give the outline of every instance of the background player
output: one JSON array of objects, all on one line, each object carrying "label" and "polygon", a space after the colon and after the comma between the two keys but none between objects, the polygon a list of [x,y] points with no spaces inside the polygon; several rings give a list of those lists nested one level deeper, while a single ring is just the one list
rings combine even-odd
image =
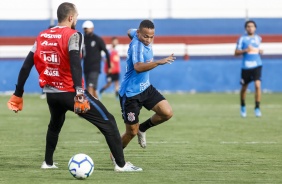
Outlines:
[{"label": "background player", "polygon": [[255,87],[255,109],[254,111],[256,116],[259,117],[262,115],[260,110],[261,92],[261,77],[262,65],[262,61],[260,55],[264,52],[260,48],[261,41],[261,37],[255,34],[256,28],[257,27],[255,22],[251,20],[245,22],[245,26],[246,34],[240,37],[237,43],[235,52],[235,56],[243,55],[242,61],[241,80],[241,85],[242,85],[240,94],[241,106],[241,116],[246,118],[247,114],[245,102],[248,85],[250,82],[254,81]]},{"label": "background player", "polygon": [[110,55],[109,54],[105,44],[102,38],[95,34],[94,33],[94,24],[90,21],[88,20],[83,23],[82,27],[84,30],[84,40],[83,55],[84,59],[83,66],[84,74],[86,82],[86,85],[89,92],[91,94],[95,97],[98,98],[97,91],[96,93],[98,82],[98,80],[101,68],[101,51],[104,51],[106,56],[108,66],[109,66],[107,73],[111,73]]},{"label": "background player", "polygon": [[118,39],[117,37],[113,37],[112,40],[112,47],[109,52],[110,53],[111,67],[111,73],[108,73],[109,68],[107,63],[105,63],[104,67],[104,71],[107,75],[106,77],[107,83],[100,89],[99,93],[100,95],[108,88],[109,88],[112,83],[114,83],[115,89],[115,94],[117,99],[119,95],[118,93],[119,87],[120,69],[120,57],[118,51],[117,52],[116,47],[118,44]]}]

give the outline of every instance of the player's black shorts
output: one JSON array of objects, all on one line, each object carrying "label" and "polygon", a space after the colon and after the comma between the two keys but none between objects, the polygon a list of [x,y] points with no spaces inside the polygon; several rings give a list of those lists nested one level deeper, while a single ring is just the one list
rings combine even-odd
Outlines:
[{"label": "player's black shorts", "polygon": [[107,77],[107,82],[110,82],[119,81],[119,77],[120,77],[119,73],[114,73],[116,74],[108,74]]},{"label": "player's black shorts", "polygon": [[[124,162],[124,156],[122,150],[122,146],[120,134],[114,117],[99,100],[94,97],[85,89],[85,97],[89,102],[90,106],[90,110],[85,113],[77,114],[81,117],[85,119],[97,127],[105,137],[110,150],[116,154],[115,159],[118,157],[119,162]],[[59,93],[47,93],[47,101],[51,115],[50,122],[48,126],[48,132],[51,131],[51,134],[49,132],[49,138],[51,135],[50,139],[58,139],[56,137],[60,132],[63,125],[65,121],[66,113],[68,111],[74,111],[74,98],[76,94],[75,92],[63,92]],[[56,141],[54,140],[49,143],[48,149],[54,149]],[[47,144],[46,147],[47,150]]]},{"label": "player's black shorts", "polygon": [[140,111],[143,106],[148,110],[151,110],[156,104],[165,99],[151,84],[146,90],[139,94],[132,97],[126,97],[125,93],[124,96],[120,97],[120,103],[122,111],[122,116],[126,124],[130,124],[131,125],[135,124],[139,122],[139,117]]},{"label": "player's black shorts", "polygon": [[253,81],[260,80],[261,80],[261,76],[262,66],[257,67],[252,69],[242,69],[241,74],[241,82],[239,82],[243,85],[248,84]]},{"label": "player's black shorts", "polygon": [[99,76],[99,72],[92,71],[94,72],[89,72],[85,73],[85,78],[86,86],[89,87],[94,87],[92,88],[97,89],[98,78]]}]

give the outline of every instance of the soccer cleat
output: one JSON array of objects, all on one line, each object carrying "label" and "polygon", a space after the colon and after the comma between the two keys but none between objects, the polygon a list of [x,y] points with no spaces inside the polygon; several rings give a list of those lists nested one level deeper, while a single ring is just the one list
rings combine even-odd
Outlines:
[{"label": "soccer cleat", "polygon": [[143,171],[143,169],[139,167],[135,166],[129,162],[125,162],[127,163],[123,166],[125,167],[120,167],[117,165],[115,165],[114,171],[121,172],[134,172]]},{"label": "soccer cleat", "polygon": [[[58,168],[55,164],[54,162],[53,165],[49,165],[44,161],[41,166],[41,169],[57,169]],[[57,164],[57,163],[56,162],[56,164]]]},{"label": "soccer cleat", "polygon": [[246,107],[245,106],[241,106],[241,112],[240,110],[241,117],[246,117],[247,116]]},{"label": "soccer cleat", "polygon": [[110,158],[114,166],[116,165],[115,159],[113,155],[112,154],[111,152],[110,154]]},{"label": "soccer cleat", "polygon": [[254,113],[255,111],[255,116],[257,117],[261,117],[262,116],[261,112],[259,108],[255,108]]},{"label": "soccer cleat", "polygon": [[138,138],[138,142],[142,148],[146,148],[146,132],[141,132],[139,129],[137,134]]},{"label": "soccer cleat", "polygon": [[46,99],[46,94],[45,93],[40,95],[40,99]]}]

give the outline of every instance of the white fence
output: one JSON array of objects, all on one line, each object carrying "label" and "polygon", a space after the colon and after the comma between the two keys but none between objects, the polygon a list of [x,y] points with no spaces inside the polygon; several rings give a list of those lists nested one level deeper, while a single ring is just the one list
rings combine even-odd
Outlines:
[{"label": "white fence", "polygon": [[[187,54],[191,56],[229,56],[234,54],[235,49],[236,45],[231,43],[226,44],[197,44],[193,45],[179,44],[153,44],[154,56],[167,56],[173,53],[178,56],[183,56]],[[32,46],[0,46],[0,58],[25,58],[30,50]],[[261,43],[261,47],[264,51],[264,55],[282,55],[282,43]],[[126,44],[120,44],[117,48],[118,52],[122,57],[126,57],[127,53],[128,45]],[[108,49],[111,45],[107,45]]]}]

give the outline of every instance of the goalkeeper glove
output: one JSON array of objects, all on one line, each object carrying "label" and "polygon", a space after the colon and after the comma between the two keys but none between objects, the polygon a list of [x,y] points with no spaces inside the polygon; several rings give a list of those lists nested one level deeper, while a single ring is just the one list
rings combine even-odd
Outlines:
[{"label": "goalkeeper glove", "polygon": [[79,113],[86,113],[89,109],[90,111],[90,106],[89,101],[85,98],[84,94],[84,90],[80,87],[76,87],[76,96],[74,98],[74,112],[78,114]]},{"label": "goalkeeper glove", "polygon": [[15,96],[17,95],[12,95],[8,102],[7,101],[7,105],[9,109],[14,111],[16,113],[19,111],[21,111],[23,107],[23,98],[21,97]]},{"label": "goalkeeper glove", "polygon": [[16,88],[14,93],[11,97],[7,103],[7,105],[9,109],[14,111],[16,114],[19,110],[20,112],[23,108],[23,100],[22,95],[23,97],[24,90],[16,85]]}]

